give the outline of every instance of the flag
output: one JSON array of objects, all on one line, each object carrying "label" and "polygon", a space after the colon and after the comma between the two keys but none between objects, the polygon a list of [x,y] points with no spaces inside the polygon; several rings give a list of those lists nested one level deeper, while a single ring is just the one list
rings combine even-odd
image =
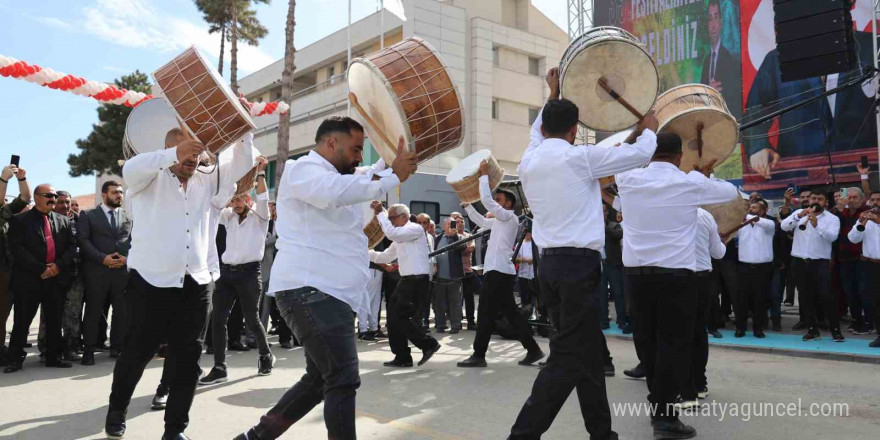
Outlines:
[{"label": "flag", "polygon": [[384,8],[404,21],[407,20],[405,15],[404,8],[402,0],[384,0],[383,4]]}]

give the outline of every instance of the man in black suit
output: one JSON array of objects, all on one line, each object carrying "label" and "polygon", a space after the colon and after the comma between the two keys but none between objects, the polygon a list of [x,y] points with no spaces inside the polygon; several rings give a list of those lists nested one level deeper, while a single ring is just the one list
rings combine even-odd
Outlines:
[{"label": "man in black suit", "polygon": [[47,344],[45,367],[70,368],[71,364],[60,359],[63,350],[61,327],[64,299],[71,282],[70,268],[73,264],[75,248],[74,237],[69,219],[52,211],[59,196],[50,184],[41,184],[34,190],[35,205],[32,210],[15,216],[10,223],[8,239],[13,258],[14,324],[9,350],[9,366],[4,369],[4,374],[21,370],[26,355],[24,348],[29,330],[38,308],[42,306],[46,322]]},{"label": "man in black suit", "polygon": [[82,365],[95,365],[94,354],[100,338],[100,323],[108,318],[103,314],[105,303],[110,302],[113,308],[113,316],[111,326],[111,357],[117,357],[124,337],[125,319],[124,291],[128,276],[126,260],[130,246],[132,224],[121,208],[124,196],[124,191],[120,183],[111,180],[102,184],[102,205],[82,213],[78,218],[77,238],[81,250],[83,262],[82,268],[86,287],[86,311],[84,321],[84,340],[85,348],[82,361]]},{"label": "man in black suit", "polygon": [[740,117],[742,110],[741,96],[739,92],[740,74],[739,63],[723,45],[721,41],[721,36],[723,32],[723,23],[719,0],[709,0],[708,7],[708,29],[711,45],[710,52],[706,55],[703,65],[701,76],[701,83],[709,85],[721,93],[730,110],[735,117]]}]

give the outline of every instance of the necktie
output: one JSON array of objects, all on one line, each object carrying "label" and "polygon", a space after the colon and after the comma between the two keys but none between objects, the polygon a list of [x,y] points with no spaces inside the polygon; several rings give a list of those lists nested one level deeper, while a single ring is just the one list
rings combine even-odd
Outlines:
[{"label": "necktie", "polygon": [[117,229],[116,213],[114,209],[113,211],[110,211],[110,224],[113,231],[116,231]]},{"label": "necktie", "polygon": [[710,79],[713,80],[715,79],[716,68],[717,56],[717,51],[713,50],[712,55],[712,57],[710,67]]},{"label": "necktie", "polygon": [[43,229],[44,237],[46,245],[46,263],[53,263],[55,260],[55,244],[50,225],[48,216],[43,214]]}]

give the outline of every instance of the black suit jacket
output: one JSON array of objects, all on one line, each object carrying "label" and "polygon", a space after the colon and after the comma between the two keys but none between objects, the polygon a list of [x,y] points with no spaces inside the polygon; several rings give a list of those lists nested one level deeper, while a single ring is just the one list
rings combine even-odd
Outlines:
[{"label": "black suit jacket", "polygon": [[[14,216],[9,226],[8,241],[14,259],[13,268],[13,286],[17,288],[34,287],[40,283],[40,276],[46,268],[46,245],[43,229],[43,215],[35,209]],[[55,263],[61,272],[54,279],[62,285],[70,285],[76,248],[74,235],[69,219],[51,211],[48,216],[53,235],[55,246]]]},{"label": "black suit jacket", "polygon": [[[718,57],[716,64],[715,79],[721,83],[722,87],[721,93],[729,109],[734,116],[738,118],[742,115],[741,79],[740,64],[722,44],[719,48]],[[708,85],[710,84],[711,63],[712,53],[710,49],[704,60],[701,76],[701,83]]]},{"label": "black suit jacket", "polygon": [[114,232],[102,207],[98,207],[81,213],[77,222],[77,238],[83,260],[83,268],[88,271],[101,270],[112,270],[103,265],[103,261],[106,256],[117,252],[122,255],[127,257],[131,246],[131,233],[132,223],[121,210],[117,210],[117,228]]}]

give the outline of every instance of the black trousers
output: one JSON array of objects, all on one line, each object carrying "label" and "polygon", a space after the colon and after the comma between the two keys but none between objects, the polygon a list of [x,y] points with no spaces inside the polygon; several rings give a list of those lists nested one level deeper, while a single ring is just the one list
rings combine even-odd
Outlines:
[{"label": "black trousers", "polygon": [[723,324],[731,312],[736,303],[736,296],[739,292],[738,283],[738,262],[732,260],[722,259],[720,260],[713,260],[713,274],[716,274],[716,279],[719,284],[718,289],[720,296],[719,324]]},{"label": "black trousers", "polygon": [[[9,361],[24,361],[26,354],[24,349],[31,324],[36,315],[38,308],[42,307],[43,317],[46,321],[46,330],[47,344],[46,359],[60,359],[63,348],[62,331],[62,320],[63,308],[68,286],[60,285],[56,279],[41,280],[37,277],[35,279],[17,283],[13,280],[13,290],[14,322],[8,352]],[[21,274],[22,278],[30,275]]]},{"label": "black trousers", "polygon": [[819,320],[820,310],[824,312],[824,317],[828,320],[829,329],[839,329],[839,317],[837,299],[830,287],[831,273],[829,260],[817,259],[810,260],[792,257],[792,269],[796,278],[797,289],[800,293],[800,304],[801,320],[808,328],[815,329]]},{"label": "black trousers", "polygon": [[514,299],[513,288],[516,280],[515,275],[502,273],[494,270],[485,274],[480,294],[479,314],[482,320],[473,343],[475,357],[485,357],[492,334],[495,329],[497,320],[501,315],[506,318],[516,333],[521,344],[530,352],[540,350],[532,335],[531,329],[526,319],[518,310]]},{"label": "black trousers", "polygon": [[626,278],[627,288],[632,289],[634,324],[634,341],[639,358],[645,368],[649,394],[648,401],[656,406],[655,419],[670,421],[678,420],[672,405],[682,389],[691,370],[696,309],[698,293],[696,275],[688,270],[673,274],[636,275],[628,271]]},{"label": "black trousers", "polygon": [[126,411],[134,391],[146,366],[156,352],[157,347],[164,338],[168,341],[166,367],[170,369],[170,392],[165,417],[165,433],[172,436],[183,431],[189,423],[188,413],[192,404],[199,373],[199,359],[201,352],[200,336],[206,321],[210,304],[209,285],[200,285],[188,275],[184,278],[184,285],[180,288],[160,288],[153,286],[143,279],[137,271],[131,270],[126,295],[130,327],[122,353],[115,366],[108,411]]},{"label": "black trousers", "polygon": [[697,300],[695,304],[696,312],[694,324],[692,361],[688,377],[681,392],[682,397],[688,400],[696,400],[698,392],[707,386],[706,370],[709,354],[709,349],[707,327],[709,314],[709,302],[715,292],[710,271],[697,272]]},{"label": "black trousers", "polygon": [[480,282],[476,274],[472,272],[472,273],[466,275],[462,280],[463,296],[465,307],[465,311],[466,319],[469,325],[472,325],[476,323],[475,316],[475,295],[481,288]]},{"label": "black trousers", "polygon": [[864,264],[865,269],[868,271],[869,283],[868,285],[871,293],[872,310],[873,316],[873,322],[876,330],[880,335],[880,262],[876,262],[866,261]]},{"label": "black trousers", "polygon": [[[110,303],[113,308],[113,316],[111,326],[111,346],[120,348],[125,338],[126,319],[124,294],[128,276],[128,271],[124,269],[107,270],[97,269],[84,273],[85,287],[85,316],[83,322],[83,336],[85,348],[92,351],[100,344],[104,344],[101,340],[102,324],[106,329],[107,316],[105,312],[105,304]],[[103,331],[106,336],[106,330]]]},{"label": "black trousers", "polygon": [[[598,252],[585,249],[572,249],[570,254],[545,255],[539,262],[542,299],[545,303],[553,320],[558,323],[558,332],[550,341],[550,354],[545,367],[540,370],[534,383],[531,394],[523,406],[511,430],[510,439],[539,439],[550,427],[554,419],[573,390],[576,390],[584,423],[592,440],[616,439],[618,435],[611,430],[611,417],[606,391],[601,348],[604,339],[599,325],[598,298],[593,294],[599,281],[601,260]],[[487,321],[481,318],[480,325]]]},{"label": "black trousers", "polygon": [[752,264],[740,262],[738,268],[739,281],[738,279],[739,290],[735,304],[735,314],[736,330],[746,331],[750,308],[752,312],[753,326],[754,331],[766,329],[767,311],[770,303],[771,287],[773,272],[773,263]]},{"label": "black trousers", "polygon": [[[262,294],[262,278],[259,262],[242,265],[221,267],[221,275],[217,282],[213,295],[212,330],[215,366],[226,368],[227,328],[227,322],[235,300],[241,306],[245,322],[256,340],[260,355],[264,356],[270,353],[265,330],[259,316],[259,299]],[[235,334],[230,331],[228,340],[239,340],[240,334]]]},{"label": "black trousers", "polygon": [[410,350],[407,341],[411,342],[418,348],[424,350],[435,346],[438,342],[432,337],[423,332],[413,318],[418,298],[425,292],[430,290],[430,282],[427,275],[420,277],[402,277],[398,283],[393,295],[388,299],[387,324],[390,348],[398,360],[411,360]]}]

